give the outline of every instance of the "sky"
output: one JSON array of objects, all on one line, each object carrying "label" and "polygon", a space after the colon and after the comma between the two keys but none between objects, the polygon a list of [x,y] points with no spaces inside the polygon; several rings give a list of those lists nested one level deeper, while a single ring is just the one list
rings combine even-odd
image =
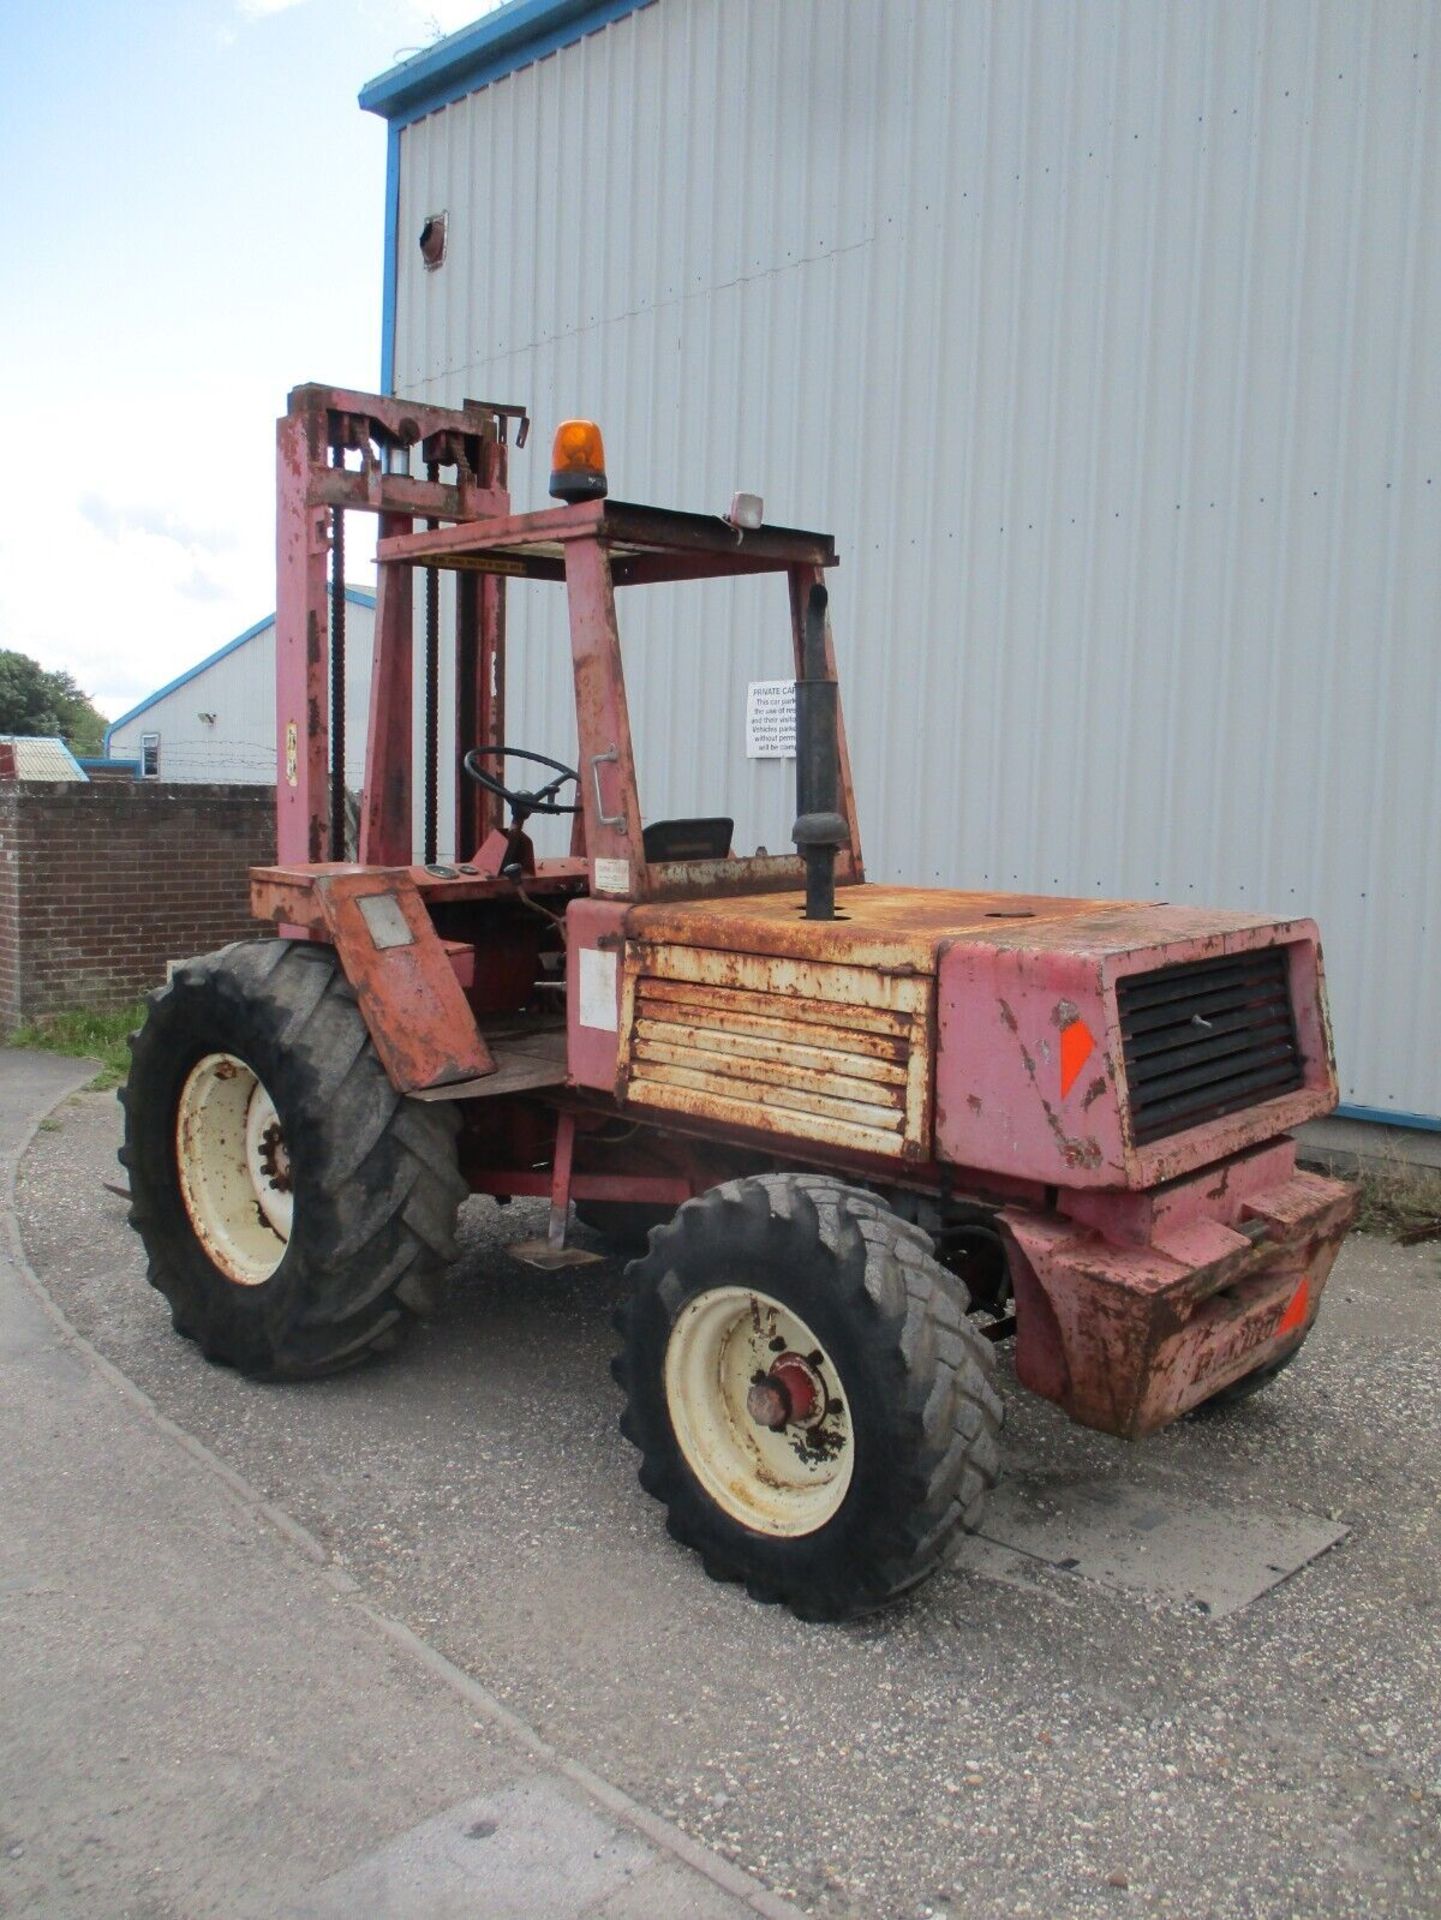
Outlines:
[{"label": "sky", "polygon": [[[112,719],[274,608],[274,422],[291,387],[309,381],[374,389],[379,383],[386,124],[355,105],[362,83],[490,9],[484,0],[50,0],[0,6],[0,377],[9,446],[0,463],[0,644],[67,671]],[[369,569],[352,555],[350,579],[366,585]]]}]

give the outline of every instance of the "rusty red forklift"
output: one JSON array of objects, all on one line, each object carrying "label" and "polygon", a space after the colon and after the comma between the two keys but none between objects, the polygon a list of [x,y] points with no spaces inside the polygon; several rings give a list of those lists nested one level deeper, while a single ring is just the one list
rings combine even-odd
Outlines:
[{"label": "rusty red forklift", "polygon": [[[573,1219],[645,1246],[630,1266],[616,1370],[642,1483],[709,1571],[810,1618],[843,1619],[921,1582],[977,1518],[1000,1469],[995,1344],[1013,1339],[1016,1378],[1087,1426],[1130,1439],[1268,1384],[1302,1349],[1354,1205],[1349,1187],[1298,1169],[1290,1129],[1336,1103],[1319,938],[1312,922],[1154,904],[876,885],[865,882],[824,582],[837,557],[828,535],[766,524],[746,495],[725,519],[612,501],[597,429],[567,421],[554,442],[551,510],[512,514],[506,464],[527,433],[524,410],[470,402],[456,410],[307,385],[278,425],[278,860],[252,873],[253,910],[273,933],[185,963],[151,999],[123,1094],[134,1223],[176,1326],[210,1358],[264,1379],[322,1375],[388,1348],[433,1305],[467,1194],[548,1201],[548,1232],[511,1250],[541,1267],[598,1257],[573,1243]],[[795,853],[736,853],[729,817],[645,821],[637,787],[616,612],[621,589],[763,572],[786,586],[797,727]],[[518,580],[565,592],[574,675],[577,765],[505,738],[505,589]],[[380,516],[368,746],[355,859],[346,856],[344,528],[357,510]],[[441,714],[441,571],[453,571],[453,710]],[[567,854],[538,857],[527,823],[557,814],[571,821]],[[419,793],[413,786],[415,680],[424,714]]]}]

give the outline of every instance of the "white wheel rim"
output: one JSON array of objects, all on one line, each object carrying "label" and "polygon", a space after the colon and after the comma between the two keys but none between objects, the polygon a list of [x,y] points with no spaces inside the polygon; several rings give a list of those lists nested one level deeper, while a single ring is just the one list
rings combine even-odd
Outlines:
[{"label": "white wheel rim", "polygon": [[215,1266],[234,1284],[259,1286],[273,1275],[283,1258],[292,1227],[293,1203],[289,1157],[274,1101],[254,1071],[235,1055],[218,1052],[206,1055],[192,1068],[180,1092],[175,1125],[176,1160],[182,1198],[193,1230]]},{"label": "white wheel rim", "polygon": [[[752,1530],[784,1538],[817,1532],[837,1514],[851,1485],[854,1466],[854,1436],[849,1404],[840,1376],[808,1326],[775,1298],[753,1288],[722,1285],[687,1302],[671,1328],[664,1364],[664,1389],[672,1428],[685,1460],[705,1492],[730,1517]],[[777,1429],[758,1422],[747,1405],[754,1386],[776,1380],[778,1368],[787,1379],[804,1373],[822,1389],[801,1420],[790,1419]]]}]

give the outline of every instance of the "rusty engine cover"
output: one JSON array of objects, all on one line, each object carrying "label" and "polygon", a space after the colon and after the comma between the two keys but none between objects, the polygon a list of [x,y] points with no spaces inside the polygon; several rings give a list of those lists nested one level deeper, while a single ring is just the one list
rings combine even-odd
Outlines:
[{"label": "rusty engine cover", "polygon": [[[1065,1188],[1147,1188],[1275,1135],[1335,1104],[1335,1081],[1313,923],[1159,906],[858,885],[840,890],[836,921],[808,922],[794,893],[632,908],[627,916],[618,1094],[625,1100],[723,1124],[897,1158],[941,1161]],[[1127,1046],[1139,1079],[1130,1084]]]}]

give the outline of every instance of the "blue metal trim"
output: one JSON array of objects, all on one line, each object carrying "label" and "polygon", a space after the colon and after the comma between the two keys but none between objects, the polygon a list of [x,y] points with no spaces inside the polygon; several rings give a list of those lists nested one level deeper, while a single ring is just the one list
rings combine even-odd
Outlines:
[{"label": "blue metal trim", "polygon": [[[157,703],[274,625],[276,616],[272,613],[160,688],[107,726],[102,742],[104,753],[108,759],[111,737],[118,728],[128,724]],[[376,603],[374,594],[347,586],[344,591],[346,603],[373,609]]]},{"label": "blue metal trim", "polygon": [[359,94],[360,107],[402,127],[649,4],[655,0],[511,0],[479,21],[405,61],[368,83]]},{"label": "blue metal trim", "polygon": [[1335,1109],[1338,1118],[1390,1125],[1394,1127],[1416,1129],[1428,1131],[1441,1131],[1441,1116],[1433,1116],[1362,1106],[1343,1105]]},{"label": "blue metal trim", "polygon": [[113,758],[105,756],[79,756],[79,763],[82,768],[88,770],[92,768],[105,769],[113,769],[117,767],[129,767],[138,774],[142,763],[140,759],[117,755]]},{"label": "blue metal trim", "polygon": [[382,287],[380,392],[387,395],[393,393],[398,275],[398,246],[401,126],[393,121],[388,127],[385,196],[383,283]]}]

